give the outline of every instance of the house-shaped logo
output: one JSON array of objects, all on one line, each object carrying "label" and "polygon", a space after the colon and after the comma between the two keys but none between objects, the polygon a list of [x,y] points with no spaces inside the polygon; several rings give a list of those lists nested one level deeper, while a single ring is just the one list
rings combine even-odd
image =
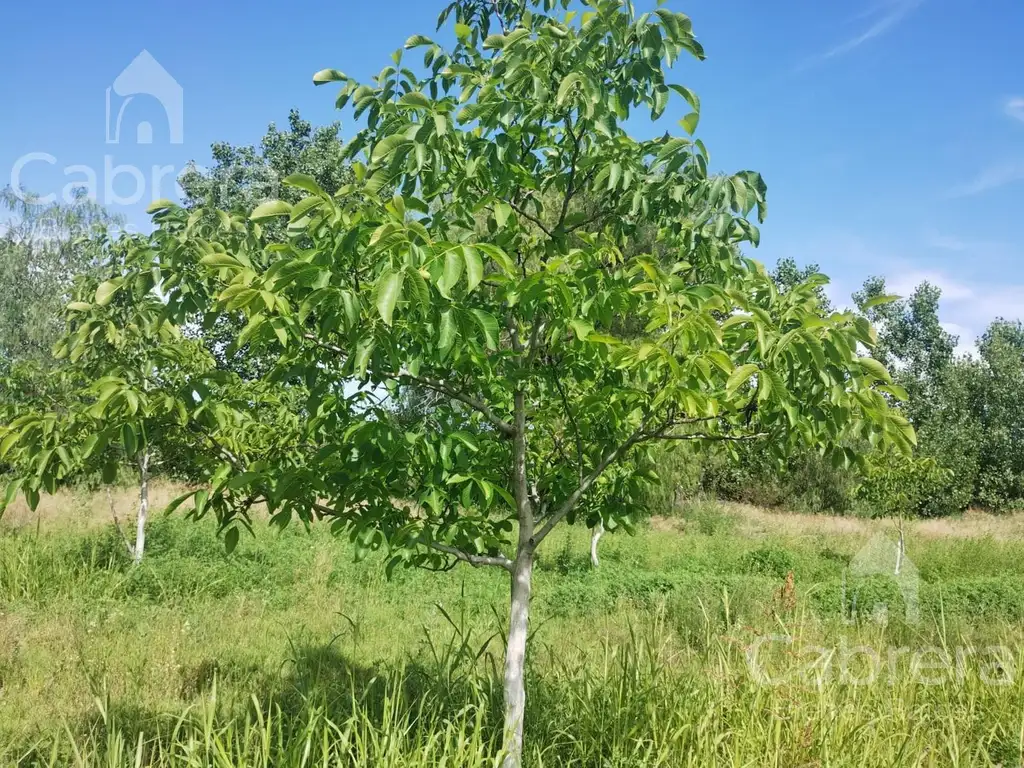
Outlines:
[{"label": "house-shaped logo", "polygon": [[[859,585],[863,584],[865,579],[873,577],[887,577],[895,581],[901,595],[904,606],[905,616],[907,624],[917,624],[920,618],[919,609],[919,588],[920,580],[918,569],[906,556],[900,543],[891,540],[879,532],[854,556],[844,577],[844,594],[848,587],[852,590],[851,599],[848,604],[852,604],[854,611],[858,610],[857,604],[860,597]],[[888,606],[868,606],[862,604],[859,608],[876,610],[883,609],[888,610]]]},{"label": "house-shaped logo", "polygon": [[[136,96],[149,96],[156,99],[163,107],[168,123],[170,144],[183,144],[183,89],[147,50],[143,50],[121,73],[115,80],[112,86],[106,89],[106,143],[119,144],[122,136],[122,124],[126,109]],[[151,144],[153,140],[153,126],[145,121],[136,125],[135,138],[137,144]],[[112,103],[114,95],[122,101],[114,117]]]}]

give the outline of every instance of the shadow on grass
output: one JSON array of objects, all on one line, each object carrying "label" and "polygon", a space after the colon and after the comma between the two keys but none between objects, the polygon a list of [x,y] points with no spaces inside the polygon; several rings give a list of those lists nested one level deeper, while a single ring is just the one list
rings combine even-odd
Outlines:
[{"label": "shadow on grass", "polygon": [[448,643],[434,645],[428,636],[426,659],[399,664],[365,665],[353,662],[334,642],[323,644],[290,644],[288,657],[276,674],[252,663],[229,657],[208,659],[183,671],[179,698],[192,703],[178,712],[156,711],[98,692],[96,710],[63,729],[55,727],[12,749],[0,745],[0,762],[26,768],[63,766],[178,765],[222,765],[211,752],[209,762],[192,763],[185,759],[186,745],[205,745],[207,752],[227,743],[242,754],[262,754],[261,764],[292,766],[291,756],[316,733],[317,739],[344,740],[343,733],[355,734],[346,754],[353,765],[368,764],[376,759],[366,738],[399,734],[411,744],[423,743],[446,729],[452,734],[473,727],[478,742],[492,755],[499,750],[501,731],[501,686],[493,656],[484,647],[474,652],[472,644],[456,635]]}]

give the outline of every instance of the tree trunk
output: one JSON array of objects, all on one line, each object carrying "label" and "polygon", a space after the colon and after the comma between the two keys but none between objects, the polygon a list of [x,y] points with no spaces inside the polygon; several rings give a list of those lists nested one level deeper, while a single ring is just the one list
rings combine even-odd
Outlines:
[{"label": "tree trunk", "polygon": [[150,457],[148,451],[142,451],[137,458],[139,473],[139,482],[140,496],[136,535],[136,540],[134,548],[134,561],[137,565],[142,561],[145,545],[145,529],[149,506],[148,483],[149,479],[148,468]]},{"label": "tree trunk", "polygon": [[598,554],[598,544],[601,537],[604,533],[603,521],[599,521],[593,530],[591,545],[591,555],[592,567],[595,569],[599,568],[600,564]]},{"label": "tree trunk", "polygon": [[503,768],[521,768],[526,694],[524,679],[533,563],[533,553],[528,549],[521,552],[515,563],[511,584],[511,605],[504,674],[505,721],[504,726],[506,756]]},{"label": "tree trunk", "polygon": [[510,620],[507,639],[504,675],[504,741],[505,757],[502,768],[521,768],[526,696],[524,673],[525,669],[534,549],[533,542],[534,522],[527,475],[526,414],[524,393],[518,391],[515,395],[515,434],[513,440],[513,479],[519,529],[517,551],[511,579]]}]

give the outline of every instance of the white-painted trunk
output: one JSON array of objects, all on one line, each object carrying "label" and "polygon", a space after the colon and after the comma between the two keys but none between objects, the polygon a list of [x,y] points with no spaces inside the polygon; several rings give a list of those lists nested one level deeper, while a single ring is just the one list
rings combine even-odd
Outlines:
[{"label": "white-painted trunk", "polygon": [[139,481],[140,496],[136,532],[136,540],[133,550],[135,563],[139,564],[143,558],[145,546],[145,531],[149,506],[148,482],[149,478],[148,467],[150,458],[148,452],[141,452],[138,457]]},{"label": "white-painted trunk", "polygon": [[598,554],[598,543],[605,530],[603,525],[603,521],[599,521],[593,530],[590,549],[591,555],[592,567],[596,569],[599,568],[600,564]]},{"label": "white-painted trunk", "polygon": [[524,674],[528,634],[533,560],[532,551],[521,551],[515,563],[511,586],[510,620],[507,641],[504,675],[505,720],[504,727],[506,757],[502,768],[520,768],[522,760],[526,695]]},{"label": "white-painted trunk", "polygon": [[526,412],[525,394],[517,392],[514,398],[515,434],[513,441],[513,480],[519,528],[517,549],[511,579],[510,619],[507,638],[504,677],[504,755],[503,768],[521,768],[522,762],[526,696],[525,681],[525,665],[529,626],[529,613],[534,552],[534,519],[527,475]]}]

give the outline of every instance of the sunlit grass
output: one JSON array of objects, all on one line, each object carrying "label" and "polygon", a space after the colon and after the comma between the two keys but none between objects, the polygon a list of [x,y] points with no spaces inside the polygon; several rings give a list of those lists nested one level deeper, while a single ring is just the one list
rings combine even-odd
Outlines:
[{"label": "sunlit grass", "polygon": [[[500,666],[508,586],[502,573],[466,568],[443,574],[400,572],[388,583],[379,562],[353,563],[348,545],[319,530],[260,531],[228,559],[207,525],[156,519],[147,563],[133,570],[110,528],[60,529],[38,535],[32,526],[0,536],[0,766],[494,766],[500,758]],[[533,766],[880,766],[1019,765],[1024,719],[1023,543],[974,537],[911,537],[908,552],[922,573],[922,623],[912,627],[893,609],[885,620],[852,609],[841,593],[844,567],[866,539],[863,531],[751,535],[741,513],[705,505],[685,510],[679,520],[661,520],[635,538],[611,535],[602,541],[602,568],[590,570],[585,530],[551,540],[538,566],[527,722],[528,763]],[[865,684],[868,659],[857,647],[870,646],[881,654],[877,678]],[[938,673],[926,669],[945,653],[951,662]],[[991,646],[1002,646],[1010,656],[986,656]]]}]

